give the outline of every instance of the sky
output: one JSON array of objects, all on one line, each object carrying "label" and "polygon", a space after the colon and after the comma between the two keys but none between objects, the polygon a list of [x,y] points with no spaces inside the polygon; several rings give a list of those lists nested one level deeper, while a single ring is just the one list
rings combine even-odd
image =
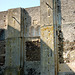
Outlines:
[{"label": "sky", "polygon": [[0,0],[0,11],[5,11],[12,8],[16,8],[20,7],[25,8],[37,6],[40,6],[40,0]]}]

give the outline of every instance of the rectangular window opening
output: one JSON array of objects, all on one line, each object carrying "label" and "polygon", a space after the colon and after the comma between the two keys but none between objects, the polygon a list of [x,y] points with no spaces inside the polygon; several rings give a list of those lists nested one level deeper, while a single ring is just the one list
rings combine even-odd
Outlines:
[{"label": "rectangular window opening", "polygon": [[27,41],[26,44],[26,61],[40,61],[40,42],[38,41]]}]

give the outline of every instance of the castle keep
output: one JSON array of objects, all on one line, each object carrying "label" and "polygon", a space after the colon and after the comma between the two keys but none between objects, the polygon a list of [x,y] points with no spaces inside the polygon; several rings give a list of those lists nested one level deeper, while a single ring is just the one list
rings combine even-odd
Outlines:
[{"label": "castle keep", "polygon": [[10,9],[6,11],[0,12],[0,75],[75,75],[75,0],[40,0],[40,6],[28,8],[20,8]]}]

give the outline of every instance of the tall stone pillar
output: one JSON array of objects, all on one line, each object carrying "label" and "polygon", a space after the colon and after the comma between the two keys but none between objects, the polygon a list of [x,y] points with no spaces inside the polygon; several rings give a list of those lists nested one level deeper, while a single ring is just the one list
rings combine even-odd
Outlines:
[{"label": "tall stone pillar", "polygon": [[42,67],[41,70],[42,68],[41,75],[55,75],[55,61],[54,58],[55,60],[54,54],[55,56],[54,52],[55,54],[54,49],[54,32],[53,19],[53,0],[41,0],[41,63]]},{"label": "tall stone pillar", "polygon": [[6,50],[5,65],[5,75],[20,75],[20,70],[23,69],[24,63],[24,17],[23,10],[20,8],[16,8],[18,9],[9,9],[8,11],[7,20],[7,24],[8,28],[7,26],[6,39]]}]

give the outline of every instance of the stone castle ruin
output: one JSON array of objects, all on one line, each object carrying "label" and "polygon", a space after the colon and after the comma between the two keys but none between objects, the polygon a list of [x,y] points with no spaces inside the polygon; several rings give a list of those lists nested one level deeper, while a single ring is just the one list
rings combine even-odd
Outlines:
[{"label": "stone castle ruin", "polygon": [[28,8],[20,8],[10,9],[7,11],[0,12],[0,75],[75,75],[75,0],[40,0],[40,6]]}]

